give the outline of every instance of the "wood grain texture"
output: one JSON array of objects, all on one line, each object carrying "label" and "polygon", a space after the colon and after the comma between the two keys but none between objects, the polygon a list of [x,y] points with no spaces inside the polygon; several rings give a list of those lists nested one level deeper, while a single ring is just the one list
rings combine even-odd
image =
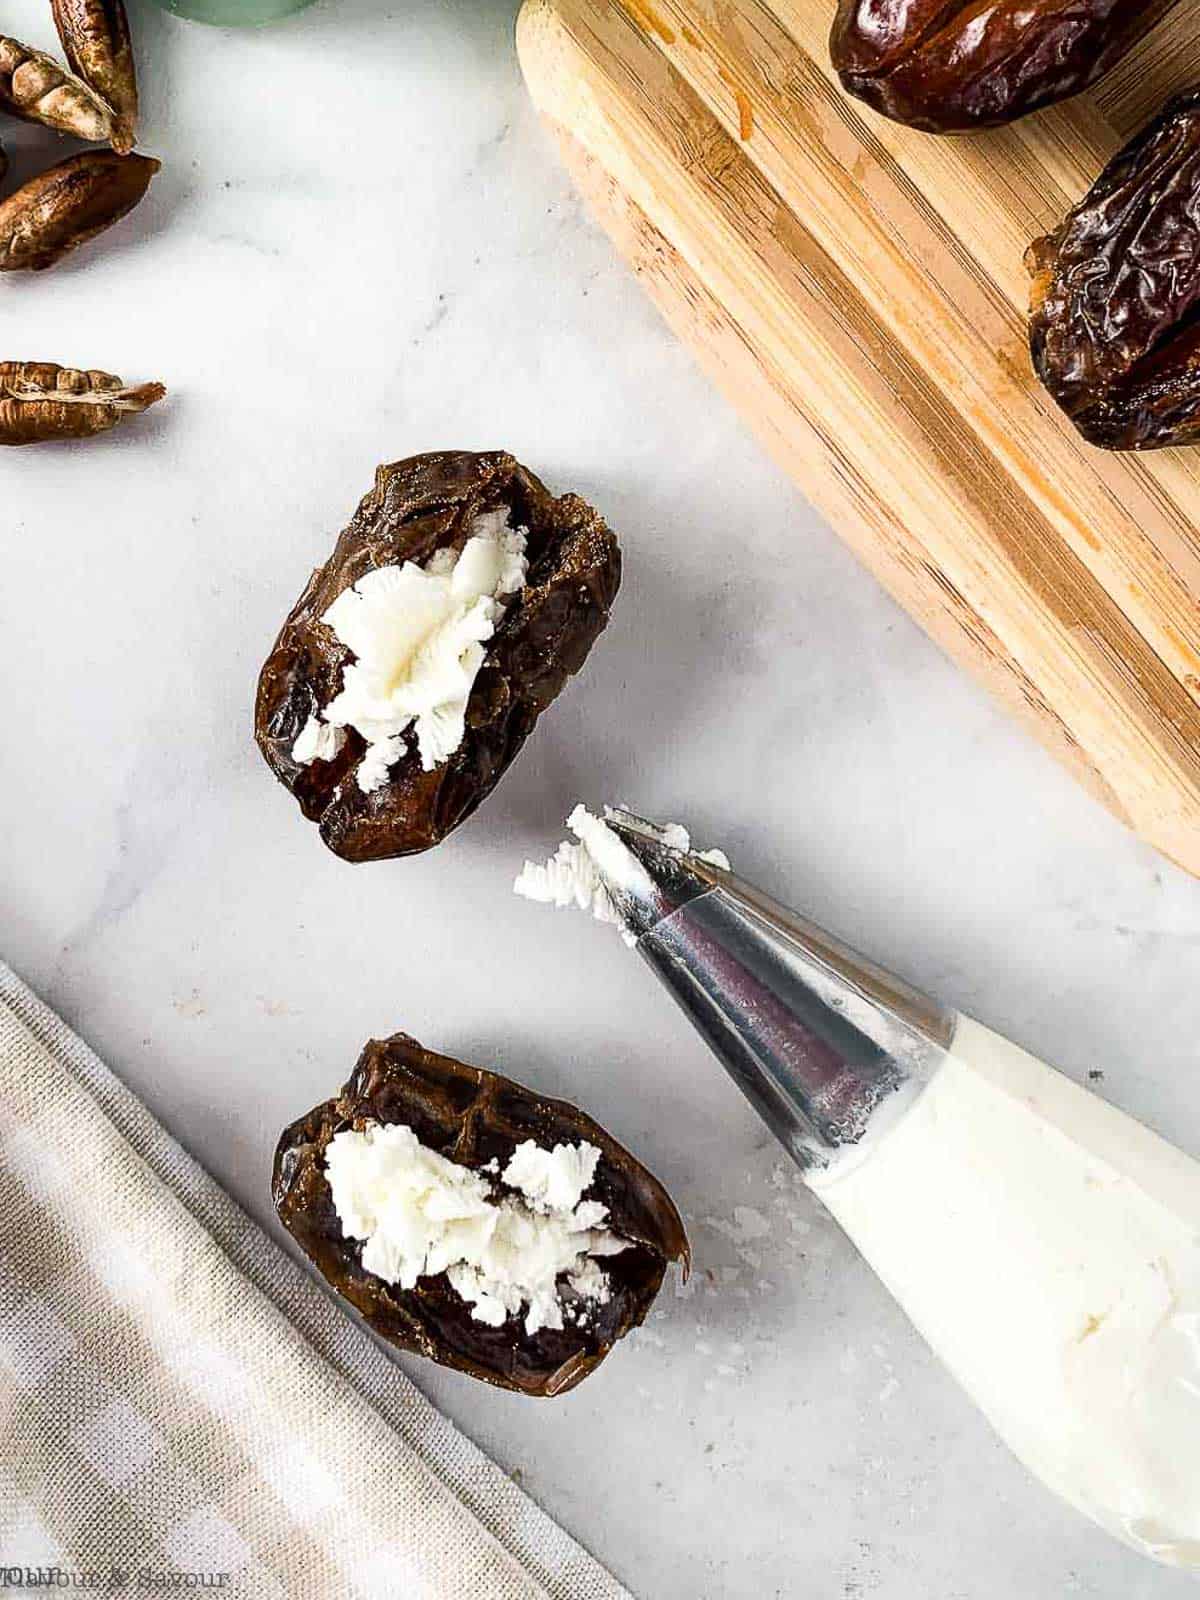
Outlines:
[{"label": "wood grain texture", "polygon": [[998,132],[946,141],[889,124],[842,94],[827,60],[828,0],[525,0],[518,37],[527,81],[584,193],[671,323],[867,565],[944,648],[986,680],[1101,800],[1165,853],[1200,875],[1200,450],[1117,458],[1084,445],[1031,376],[1026,343],[1024,247],[1084,191],[1108,156],[1168,92],[1200,76],[1200,22],[1174,12],[1093,95]]}]

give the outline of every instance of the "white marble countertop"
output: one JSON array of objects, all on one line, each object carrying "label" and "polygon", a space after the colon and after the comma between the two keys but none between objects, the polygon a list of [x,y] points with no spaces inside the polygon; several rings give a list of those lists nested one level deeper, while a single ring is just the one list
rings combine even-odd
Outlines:
[{"label": "white marble countertop", "polygon": [[[279,1128],[341,1083],[365,1038],[398,1029],[584,1104],[665,1178],[690,1220],[699,1272],[580,1392],[539,1406],[406,1362],[422,1387],[640,1595],[658,1600],[793,1595],[819,1600],[1181,1597],[1194,1586],[1129,1554],[1051,1499],[1008,1456],[814,1201],[785,1182],[778,1150],[640,965],[603,929],[515,901],[508,886],[521,858],[553,847],[572,801],[623,796],[725,844],[744,871],[911,978],[1010,1034],[1200,1154],[1196,1029],[1200,889],[1122,831],[952,667],[859,568],[678,349],[576,200],[523,96],[511,40],[515,0],[328,0],[263,34],[214,33],[139,7],[145,146],[166,163],[145,205],[107,239],[48,276],[0,283],[1,354],[96,366],[171,386],[168,404],[90,446],[8,452],[0,463],[5,580],[0,596],[0,674],[6,705],[0,812],[1,954],[66,1016],[228,1189],[269,1225],[269,1160]],[[249,729],[255,674],[278,624],[382,462],[432,447],[501,447],[594,500],[624,537],[627,581],[609,632],[484,811],[433,855],[353,870],[327,853],[259,759]],[[44,0],[9,0],[5,31],[50,46]],[[32,171],[41,136],[4,127],[17,172]]]}]

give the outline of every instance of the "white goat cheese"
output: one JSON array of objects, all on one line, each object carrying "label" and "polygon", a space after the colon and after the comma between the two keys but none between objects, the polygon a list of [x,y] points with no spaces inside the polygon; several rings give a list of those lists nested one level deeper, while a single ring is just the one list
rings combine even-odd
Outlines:
[{"label": "white goat cheese", "polygon": [[601,1152],[592,1144],[559,1145],[549,1152],[529,1140],[517,1147],[499,1179],[508,1193],[498,1195],[486,1176],[454,1162],[421,1144],[411,1126],[372,1123],[362,1130],[342,1130],[326,1147],[326,1175],[345,1236],[362,1242],[363,1269],[404,1289],[413,1289],[420,1278],[445,1272],[452,1288],[471,1306],[472,1319],[496,1326],[523,1312],[526,1334],[564,1327],[560,1279],[581,1299],[595,1305],[606,1302],[612,1289],[596,1258],[620,1253],[628,1244],[606,1227],[607,1206],[582,1199],[593,1180]]},{"label": "white goat cheese", "polygon": [[[637,941],[625,927],[609,891],[608,884],[635,889],[649,889],[645,871],[614,830],[579,803],[566,821],[577,842],[563,841],[554,856],[542,865],[527,861],[515,880],[514,891],[524,898],[562,908],[571,906],[590,912],[598,921],[619,927],[628,945]],[[679,824],[670,824],[661,831],[662,842],[670,849],[687,854],[691,848],[690,834]],[[698,853],[698,858],[728,871],[730,862],[719,849]]]},{"label": "white goat cheese", "polygon": [[355,658],[344,668],[342,690],[302,732],[292,753],[302,763],[320,756],[325,732],[355,728],[368,743],[356,775],[360,790],[370,794],[387,783],[389,769],[408,751],[407,733],[414,730],[423,769],[429,771],[446,761],[464,741],[466,704],[508,600],[527,584],[526,532],[508,527],[505,509],[477,516],[470,536],[457,557],[452,549],[438,551],[422,568],[411,562],[374,569],[337,597],[321,619]]}]

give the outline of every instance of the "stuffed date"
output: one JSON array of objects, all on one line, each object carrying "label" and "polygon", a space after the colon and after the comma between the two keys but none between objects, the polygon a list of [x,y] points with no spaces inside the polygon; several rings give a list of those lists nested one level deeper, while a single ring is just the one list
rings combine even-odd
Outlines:
[{"label": "stuffed date", "polygon": [[1053,234],[1034,242],[1027,259],[1033,277],[1030,326],[1031,355],[1036,374],[1087,441],[1111,450],[1143,450],[1195,442],[1200,436],[1200,91],[1179,95],[1111,161],[1093,187]]},{"label": "stuffed date", "polygon": [[255,733],[263,756],[335,853],[352,863],[411,854],[438,844],[487,797],[520,750],[540,716],[582,665],[606,622],[621,580],[618,541],[597,513],[575,494],[554,499],[538,479],[506,453],[430,453],[383,468],[325,565],[316,571],[287,620],[259,677]]},{"label": "stuffed date", "polygon": [[1153,25],[1172,0],[955,0],[840,0],[831,36],[831,59],[845,89],[889,118],[934,133],[956,133],[1011,122],[1039,108],[1077,94],[1099,80]]},{"label": "stuffed date", "polygon": [[544,1098],[500,1075],[428,1051],[406,1034],[367,1044],[346,1087],[283,1132],[274,1161],[273,1198],[280,1219],[327,1281],[390,1343],[497,1386],[535,1396],[554,1396],[571,1389],[600,1364],[617,1341],[646,1317],[672,1259],[686,1272],[690,1253],[680,1216],[658,1181],[592,1119],[566,1102]]}]

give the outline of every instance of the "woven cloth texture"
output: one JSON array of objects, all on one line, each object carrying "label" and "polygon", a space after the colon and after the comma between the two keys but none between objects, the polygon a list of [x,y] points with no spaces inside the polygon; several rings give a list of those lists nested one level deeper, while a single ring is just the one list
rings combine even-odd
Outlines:
[{"label": "woven cloth texture", "polygon": [[73,1587],[118,1592],[217,1592],[266,1600],[485,1600],[630,1600],[621,1586],[428,1403],[390,1357],[185,1154],[129,1090],[7,968],[0,964],[0,1587],[21,1588],[42,1569],[58,1569]]}]

